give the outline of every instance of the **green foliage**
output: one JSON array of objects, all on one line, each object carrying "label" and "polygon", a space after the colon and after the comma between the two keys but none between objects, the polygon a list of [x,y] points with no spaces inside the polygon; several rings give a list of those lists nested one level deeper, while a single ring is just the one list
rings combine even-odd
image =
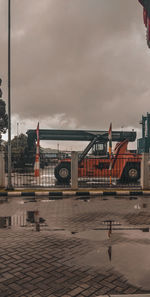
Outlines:
[{"label": "green foliage", "polygon": [[0,99],[0,133],[6,133],[6,132],[8,128],[8,115],[6,113],[6,104],[4,100],[2,99]]},{"label": "green foliage", "polygon": [[12,139],[11,144],[12,154],[13,152],[16,153],[20,153],[18,154],[24,153],[28,146],[27,145],[27,136],[25,134],[21,134],[18,136],[16,136]]},{"label": "green foliage", "polygon": [[[30,168],[34,166],[35,156],[35,152],[33,151],[29,151],[27,140],[27,136],[25,134],[21,134],[17,137],[16,135],[12,140],[11,143],[12,161],[12,167],[15,169],[23,170],[26,166],[26,168],[28,167]],[[8,142],[6,145],[6,160],[7,160]]]}]

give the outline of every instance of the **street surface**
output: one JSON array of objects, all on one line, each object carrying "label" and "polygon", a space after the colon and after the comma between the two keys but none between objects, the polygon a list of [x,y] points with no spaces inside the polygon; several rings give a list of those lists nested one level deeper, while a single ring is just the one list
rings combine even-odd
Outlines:
[{"label": "street surface", "polygon": [[78,198],[74,198],[50,200],[47,198],[40,199],[28,198],[1,198],[0,204],[0,297],[11,296],[17,297],[32,296],[39,297],[44,296],[59,297],[91,297],[108,294],[139,294],[150,293],[149,274],[150,260],[149,256],[150,238],[149,226],[150,224],[150,198],[126,197],[120,197]]}]

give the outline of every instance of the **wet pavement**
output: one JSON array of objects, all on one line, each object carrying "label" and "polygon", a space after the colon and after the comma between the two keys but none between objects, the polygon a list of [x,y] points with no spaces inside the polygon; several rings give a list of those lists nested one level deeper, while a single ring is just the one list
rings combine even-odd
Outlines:
[{"label": "wet pavement", "polygon": [[52,296],[70,297],[77,296],[81,297],[88,296],[92,297],[101,295],[136,294],[141,294],[150,293],[150,271],[149,273],[150,261],[149,251],[150,247],[150,197],[99,197],[95,198],[85,197],[75,197],[64,199],[62,197],[38,198],[0,198],[0,296],[23,296]]}]

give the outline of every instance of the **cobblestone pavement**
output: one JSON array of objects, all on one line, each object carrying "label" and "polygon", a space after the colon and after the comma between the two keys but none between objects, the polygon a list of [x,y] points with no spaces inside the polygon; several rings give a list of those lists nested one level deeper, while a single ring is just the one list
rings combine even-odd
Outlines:
[{"label": "cobblestone pavement", "polygon": [[[145,242],[148,246],[150,243],[149,237],[139,238],[126,238],[113,232],[112,237],[109,239],[107,231],[102,231],[100,238],[92,237],[91,233],[87,233],[94,229],[104,227],[103,220],[114,220],[123,226],[134,227],[136,226],[145,227],[150,223],[149,218],[150,211],[149,198],[144,198],[136,200],[136,197],[122,199],[110,197],[79,200],[75,198],[49,201],[47,200],[34,202],[34,200],[20,200],[21,198],[7,200],[7,203],[1,201],[0,212],[0,297],[8,296],[35,297],[45,296],[58,297],[71,297],[75,296],[82,297],[91,297],[108,294],[143,294],[148,292],[144,288],[133,285],[123,274],[113,268],[110,261],[105,265],[101,264],[94,266],[80,260],[93,253],[99,247],[108,250],[109,261],[111,260],[110,247],[123,242]],[[35,232],[35,225],[30,221],[28,216],[34,210],[41,218],[41,232]],[[4,228],[3,220],[7,226]]]}]

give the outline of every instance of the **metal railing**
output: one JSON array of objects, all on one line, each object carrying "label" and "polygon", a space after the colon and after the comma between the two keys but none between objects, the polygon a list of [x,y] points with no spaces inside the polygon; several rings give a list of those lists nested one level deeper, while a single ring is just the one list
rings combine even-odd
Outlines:
[{"label": "metal railing", "polygon": [[[25,163],[21,160],[20,155],[14,154],[13,153],[12,164],[12,184],[14,188],[23,188],[48,187],[53,187],[51,188],[59,187],[57,188],[64,187],[69,187],[69,183],[68,185],[64,183],[64,184],[58,182],[54,174],[55,168],[60,160],[61,159],[55,158],[49,159],[47,158],[41,159],[39,172],[39,176],[35,176],[34,166],[34,162],[32,163]],[[5,172],[5,184],[7,184],[8,174],[7,166],[7,162],[6,161]]]},{"label": "metal railing", "polygon": [[108,157],[87,158],[80,164],[78,172],[78,183],[80,187],[95,187],[93,188],[100,187],[127,187],[131,186],[140,187],[141,157],[137,156],[131,157],[123,155],[114,156],[114,154],[111,161]]},{"label": "metal railing", "polygon": [[[137,155],[131,156],[117,155],[119,156],[113,156],[110,163],[108,156],[100,157],[94,157],[88,156],[78,164],[78,188],[92,188],[113,187],[126,187],[130,186],[135,187],[140,187],[140,177],[141,157]],[[13,154],[12,163],[12,185],[16,188],[33,188],[37,187],[52,188],[71,188],[71,157],[64,159],[62,159],[60,154],[59,160],[58,158],[47,158],[43,155],[41,159],[40,166],[40,173],[38,177],[35,176],[34,171],[34,162],[31,163],[23,162],[21,157],[17,154]],[[7,169],[7,162],[6,164],[6,185],[7,183],[8,174]],[[70,176],[66,180],[67,169]],[[55,174],[56,168],[60,168],[60,171],[57,170],[57,175]],[[61,175],[61,180],[58,175]]]}]

